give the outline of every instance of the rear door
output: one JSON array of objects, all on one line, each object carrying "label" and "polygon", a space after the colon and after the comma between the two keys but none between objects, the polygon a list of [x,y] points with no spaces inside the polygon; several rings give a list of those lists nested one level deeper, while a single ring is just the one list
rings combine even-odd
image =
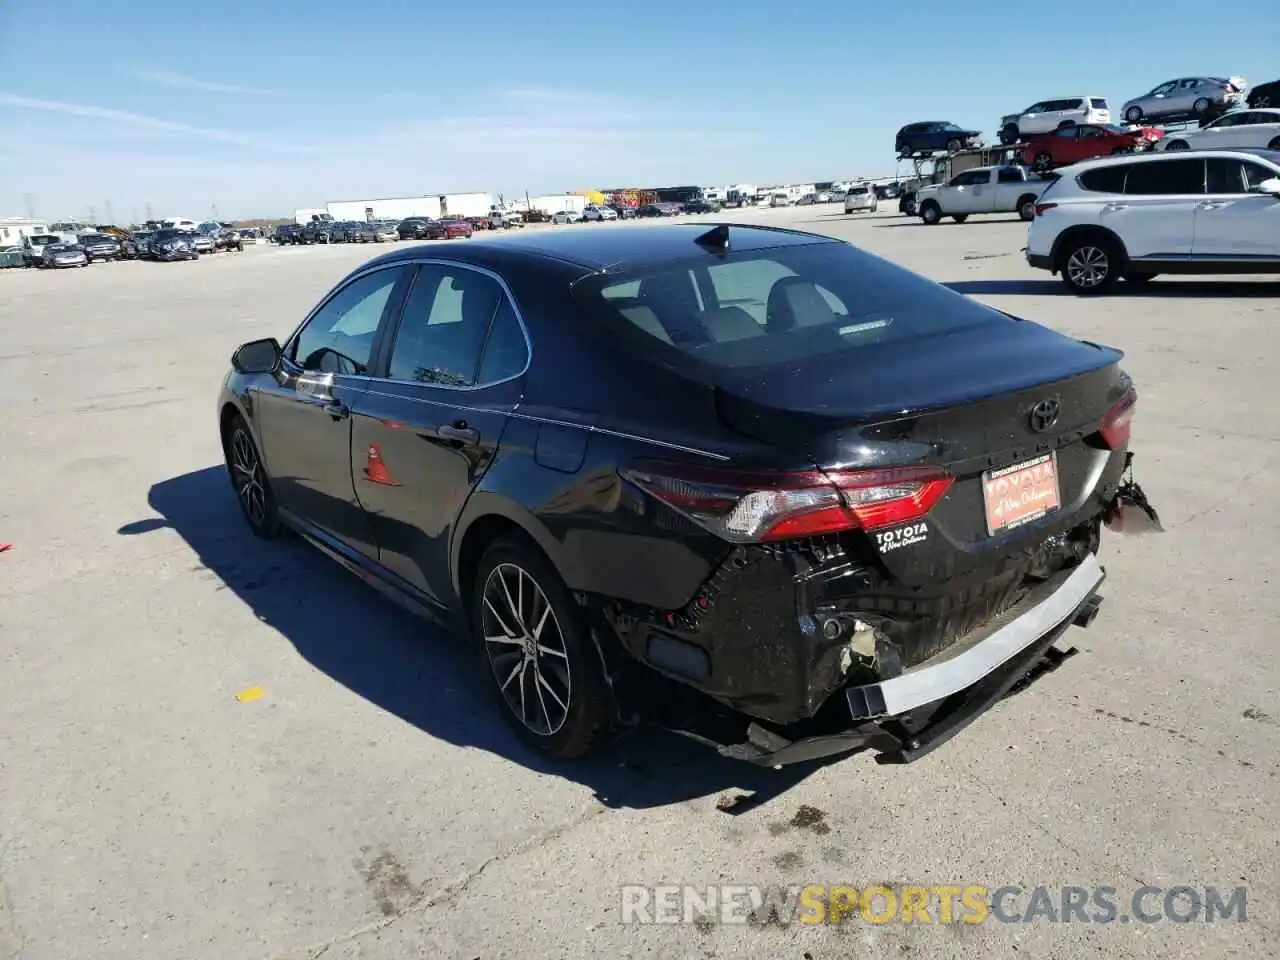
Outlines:
[{"label": "rear door", "polygon": [[524,328],[508,290],[495,274],[458,263],[430,262],[419,265],[395,329],[376,363],[377,377],[353,405],[353,430],[350,467],[359,497],[378,539],[380,564],[433,601],[447,605],[451,589],[448,557],[454,522],[477,482],[495,457],[508,416],[520,397],[522,379],[530,354]]},{"label": "rear door", "polygon": [[1099,222],[1115,231],[1122,238],[1131,259],[1185,259],[1191,256],[1198,204],[1204,200],[1204,159],[1172,153],[1137,162],[1128,168],[1123,195],[1102,207]]}]

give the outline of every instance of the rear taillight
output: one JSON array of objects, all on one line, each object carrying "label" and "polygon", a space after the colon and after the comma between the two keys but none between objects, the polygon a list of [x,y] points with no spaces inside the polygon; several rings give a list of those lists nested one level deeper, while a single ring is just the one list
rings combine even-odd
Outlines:
[{"label": "rear taillight", "polygon": [[1046,203],[1037,203],[1035,206],[1035,217],[1043,216],[1046,211],[1056,208],[1058,204],[1051,202]]},{"label": "rear taillight", "polygon": [[726,540],[741,543],[783,540],[856,529],[873,530],[920,520],[945,495],[955,478],[931,466],[852,471],[769,473],[744,473],[661,462],[642,462],[622,471],[624,477],[672,508]]},{"label": "rear taillight", "polygon": [[1099,433],[1107,447],[1112,450],[1119,450],[1127,446],[1130,438],[1132,419],[1136,410],[1137,394],[1136,389],[1131,387],[1111,408],[1101,422],[1099,429]]}]

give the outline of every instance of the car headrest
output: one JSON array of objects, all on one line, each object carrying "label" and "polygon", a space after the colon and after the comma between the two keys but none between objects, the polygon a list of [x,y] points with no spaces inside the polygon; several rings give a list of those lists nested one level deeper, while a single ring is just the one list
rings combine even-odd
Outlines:
[{"label": "car headrest", "polygon": [[813,282],[799,276],[783,277],[775,283],[769,293],[766,310],[766,327],[769,333],[784,333],[801,327],[819,325],[831,322],[835,313]]},{"label": "car headrest", "polygon": [[765,331],[757,320],[742,307],[734,305],[707,311],[701,317],[703,325],[712,339],[717,342],[726,342],[765,335]]}]

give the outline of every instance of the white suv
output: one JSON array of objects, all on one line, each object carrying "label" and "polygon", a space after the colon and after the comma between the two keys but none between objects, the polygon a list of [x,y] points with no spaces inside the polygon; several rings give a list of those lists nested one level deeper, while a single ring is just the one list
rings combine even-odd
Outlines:
[{"label": "white suv", "polygon": [[1104,97],[1090,96],[1078,96],[1041,101],[1035,103],[1019,113],[1002,117],[1000,125],[1000,139],[1003,144],[1012,144],[1025,137],[1052,132],[1060,127],[1087,124],[1107,124],[1111,122],[1111,114],[1108,102]]},{"label": "white suv", "polygon": [[1217,150],[1131,155],[1094,160],[1066,167],[1041,195],[1028,234],[1026,254],[1029,265],[1058,274],[1069,289],[1082,295],[1108,291],[1119,277],[1137,285],[1163,273],[1199,274],[1280,273],[1280,151],[1265,150]]}]

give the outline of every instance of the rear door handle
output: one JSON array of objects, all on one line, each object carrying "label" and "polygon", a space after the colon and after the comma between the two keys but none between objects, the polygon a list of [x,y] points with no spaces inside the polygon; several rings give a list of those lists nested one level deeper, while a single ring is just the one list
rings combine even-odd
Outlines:
[{"label": "rear door handle", "polygon": [[346,404],[339,400],[331,400],[324,407],[325,411],[336,421],[346,419],[350,414],[350,409]]},{"label": "rear door handle", "polygon": [[463,422],[443,425],[438,428],[437,433],[443,438],[471,445],[478,443],[480,438],[479,431],[469,427]]}]

